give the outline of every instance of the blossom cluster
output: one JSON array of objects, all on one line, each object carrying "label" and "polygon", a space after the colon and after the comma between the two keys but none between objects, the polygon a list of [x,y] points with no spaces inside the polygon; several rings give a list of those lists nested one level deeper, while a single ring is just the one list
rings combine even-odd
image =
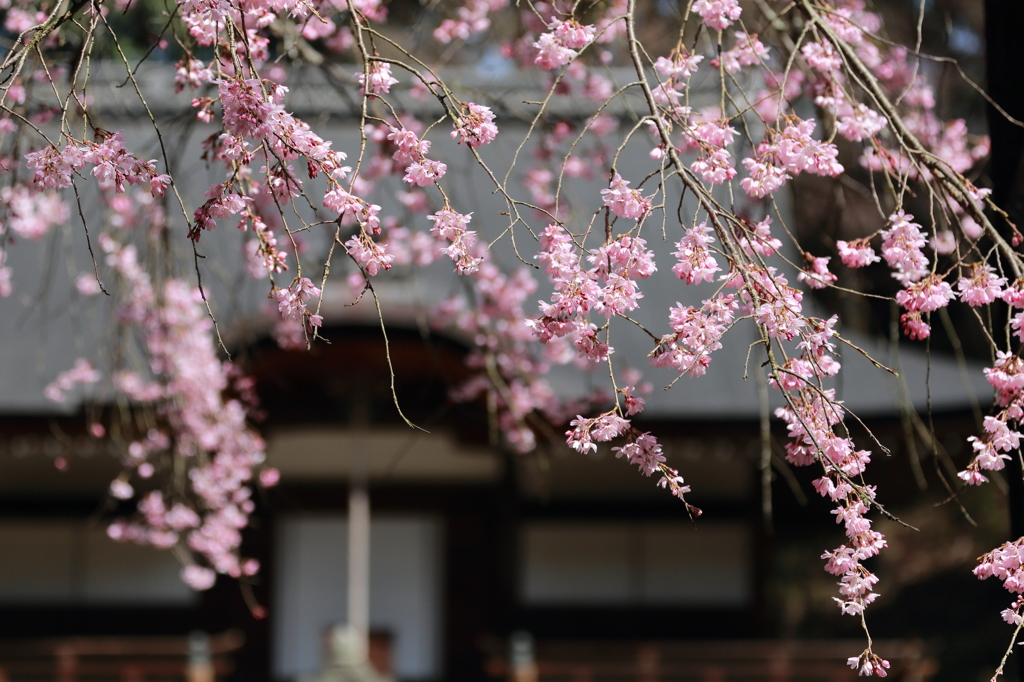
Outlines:
[{"label": "blossom cluster", "polygon": [[154,196],[162,196],[171,179],[169,175],[157,173],[155,160],[142,161],[123,147],[124,139],[121,131],[105,134],[105,139],[99,143],[89,142],[81,143],[71,139],[61,150],[51,146],[25,154],[26,165],[33,170],[33,183],[38,190],[59,189],[72,187],[72,174],[85,168],[87,164],[92,165],[92,173],[103,188],[109,188],[119,193],[125,193],[127,185],[146,185]]},{"label": "blossom cluster", "polygon": [[[119,317],[136,329],[147,355],[149,379],[131,371],[117,371],[112,377],[112,384],[133,402],[149,405],[158,423],[128,444],[123,462],[124,470],[110,485],[110,495],[126,501],[137,497],[136,485],[145,484],[166,462],[167,453],[183,464],[187,473],[187,489],[151,490],[138,500],[138,518],[117,520],[107,530],[111,538],[167,548],[178,547],[188,560],[181,576],[193,589],[211,588],[218,573],[236,577],[257,573],[259,562],[240,557],[241,533],[254,509],[251,484],[265,463],[264,443],[248,423],[253,396],[251,380],[241,376],[233,365],[218,359],[212,336],[212,321],[208,317],[199,291],[178,279],[168,279],[158,289],[138,259],[137,250],[106,231],[98,237],[108,267],[119,275],[128,294],[120,306]],[[73,369],[61,374],[46,391],[49,398],[59,401],[75,383],[96,383],[103,377],[84,360],[79,360]],[[246,400],[225,398],[230,389]]]},{"label": "blossom cluster", "polygon": [[[382,0],[182,0],[173,33],[184,54],[174,67],[173,89],[187,94],[185,110],[212,133],[203,141],[203,159],[215,176],[199,201],[171,181],[171,169],[131,152],[122,133],[102,130],[89,92],[72,78],[66,101],[55,106],[40,91],[63,91],[60,52],[68,26],[38,36],[39,69],[12,51],[0,135],[0,298],[12,295],[12,250],[18,240],[35,240],[71,220],[70,190],[86,179],[98,186],[106,214],[97,264],[115,274],[118,286],[105,288],[97,274],[83,271],[74,282],[82,297],[113,291],[117,323],[134,336],[147,361],[139,368],[114,367],[108,382],[117,394],[157,415],[152,425],[129,437],[122,473],[109,486],[116,499],[138,500],[138,516],[110,526],[110,536],[177,550],[188,559],[182,577],[198,590],[210,587],[218,575],[251,576],[259,566],[240,555],[241,532],[253,510],[252,485],[276,483],[276,472],[263,467],[263,444],[251,426],[253,385],[216,354],[209,306],[173,265],[172,203],[184,214],[199,276],[213,263],[194,244],[227,220],[238,227],[246,271],[268,283],[275,336],[284,347],[301,348],[324,322],[315,304],[324,285],[304,276],[321,241],[336,247],[352,287],[448,258],[465,290],[434,310],[433,322],[472,340],[470,379],[452,392],[457,400],[485,399],[506,446],[519,453],[535,449],[539,434],[565,433],[567,446],[584,454],[617,440],[613,451],[681,499],[689,490],[654,434],[633,424],[645,405],[617,336],[626,325],[650,336],[652,371],[700,377],[734,324],[756,324],[774,386],[787,404],[775,413],[789,428],[788,461],[823,468],[813,487],[832,503],[847,540],[822,558],[839,581],[840,611],[858,616],[875,600],[877,579],[863,564],[886,545],[868,517],[876,492],[860,478],[872,456],[850,439],[832,378],[841,370],[834,343],[837,320],[812,318],[805,310],[807,291],[841,284],[835,267],[887,267],[897,283],[902,329],[913,341],[929,338],[930,316],[958,299],[969,307],[1009,306],[1005,338],[986,374],[997,398],[959,478],[967,485],[984,483],[1019,446],[1024,394],[1024,282],[1016,227],[1003,236],[987,222],[988,192],[962,178],[987,152],[989,143],[960,120],[941,121],[932,88],[907,49],[881,42],[882,18],[861,0],[796,4],[762,22],[736,0],[694,0],[687,11],[712,39],[649,55],[637,34],[636,2],[614,0],[585,7],[559,0],[512,6],[507,0],[472,0],[434,5],[438,64],[468,40],[474,50],[492,25],[501,29],[483,67],[531,69],[546,97],[521,103],[487,100],[417,56],[383,45],[387,9]],[[891,181],[871,187],[881,215],[875,233],[839,234],[847,239],[789,250],[778,237],[791,232],[777,208],[782,191],[802,174],[835,179],[846,172],[840,157]],[[360,144],[354,162],[287,109],[290,60],[335,65],[331,52],[357,59],[357,68],[325,71],[333,86],[358,105]],[[505,208],[493,215],[466,201],[443,147],[482,167]],[[646,317],[640,307],[657,271],[653,249],[657,218],[674,259],[667,285],[679,288],[676,305]],[[561,397],[546,377],[553,364],[607,372],[586,396]],[[493,170],[500,116],[532,121],[506,175]],[[83,359],[48,386],[47,396],[62,401],[77,384],[101,382],[102,375]],[[539,309],[527,310],[540,286],[530,271],[493,252],[499,234],[512,244],[518,261],[528,261],[530,242],[546,281]],[[6,9],[4,28],[15,36],[44,22],[47,15],[27,0]],[[1012,542],[985,558],[978,569],[1017,585]],[[153,489],[169,453],[189,472],[185,487]],[[933,225],[910,215],[916,183],[931,183]],[[646,129],[654,138],[650,167],[637,173],[628,154]],[[862,674],[885,675],[889,664],[868,650],[848,663]],[[442,117],[431,124],[411,102],[436,99]],[[694,89],[712,82],[722,90],[713,106]],[[619,134],[623,110],[638,114],[633,131]],[[78,118],[94,127],[93,140],[75,139]],[[625,57],[630,81],[619,83],[616,58]],[[825,125],[795,115],[814,105]],[[333,261],[322,260],[325,283]]]},{"label": "blossom cluster", "polygon": [[[851,438],[836,433],[835,427],[843,421],[845,411],[834,390],[822,388],[820,380],[839,371],[840,365],[835,358],[834,331],[837,317],[826,320],[809,318],[799,344],[800,356],[789,360],[772,376],[771,383],[785,393],[787,405],[776,410],[776,415],[786,423],[791,439],[785,446],[787,460],[797,466],[820,465],[825,475],[813,482],[816,492],[837,504],[833,511],[837,523],[844,526],[847,542],[821,556],[826,562],[825,570],[839,578],[840,597],[834,598],[843,614],[859,616],[879,595],[873,590],[878,578],[861,563],[877,554],[887,545],[883,535],[872,529],[872,523],[866,516],[875,500],[875,487],[857,483],[870,460],[870,451],[858,450]],[[882,661],[871,670],[876,674],[883,674],[889,663]]]},{"label": "blossom cluster", "polygon": [[534,62],[542,69],[555,69],[568,63],[578,56],[578,50],[582,49],[594,39],[596,31],[595,25],[582,25],[571,19],[567,21],[559,22],[549,27],[550,31],[541,35],[533,45],[538,51]]},{"label": "blossom cluster", "polygon": [[560,225],[549,225],[541,235],[542,250],[538,257],[550,278],[554,289],[550,303],[540,301],[541,317],[527,323],[542,343],[549,343],[552,339],[576,336],[575,344],[581,356],[596,362],[604,361],[613,350],[605,343],[598,340],[589,319],[590,311],[603,315],[606,319],[627,313],[637,307],[643,295],[636,281],[649,278],[656,270],[652,251],[646,249],[646,240],[624,236],[590,252],[586,257],[593,267],[585,271],[579,264],[572,238]]},{"label": "blossom cluster", "polygon": [[704,374],[711,361],[711,354],[722,347],[721,338],[732,324],[738,303],[734,294],[727,294],[703,301],[703,308],[685,307],[679,304],[668,312],[673,333],[664,335],[658,343],[651,360],[651,366],[667,368],[696,377]]}]

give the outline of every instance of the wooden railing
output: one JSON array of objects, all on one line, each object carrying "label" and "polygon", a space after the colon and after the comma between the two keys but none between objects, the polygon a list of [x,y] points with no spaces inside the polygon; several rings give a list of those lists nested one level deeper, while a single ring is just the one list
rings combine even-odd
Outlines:
[{"label": "wooden railing", "polygon": [[[857,672],[846,664],[847,659],[863,650],[864,642],[827,640],[736,640],[728,641],[644,642],[538,641],[530,655],[524,656],[522,652],[493,657],[488,664],[488,673],[496,678],[517,682],[845,682],[857,679]],[[934,663],[915,642],[875,642],[874,651],[891,662],[889,679],[904,682],[925,682],[937,670]]]},{"label": "wooden railing", "polygon": [[233,662],[230,655],[242,646],[244,639],[237,631],[229,631],[212,637],[201,633],[177,637],[83,637],[16,639],[0,640],[0,682],[212,682],[232,672]]}]

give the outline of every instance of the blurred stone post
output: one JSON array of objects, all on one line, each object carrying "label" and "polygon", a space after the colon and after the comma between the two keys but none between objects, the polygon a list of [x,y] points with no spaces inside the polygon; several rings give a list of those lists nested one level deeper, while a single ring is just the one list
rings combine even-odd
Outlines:
[{"label": "blurred stone post", "polygon": [[214,682],[215,675],[211,651],[209,635],[202,631],[194,631],[189,634],[188,643],[188,651],[187,682]]},{"label": "blurred stone post", "polygon": [[538,682],[538,671],[535,659],[534,642],[532,635],[524,631],[517,631],[512,634],[510,639],[509,660],[509,682]]}]

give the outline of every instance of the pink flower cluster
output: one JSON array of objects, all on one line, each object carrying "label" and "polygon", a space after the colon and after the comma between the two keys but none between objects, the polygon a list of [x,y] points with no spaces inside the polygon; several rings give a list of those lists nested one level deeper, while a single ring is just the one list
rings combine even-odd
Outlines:
[{"label": "pink flower cluster", "polygon": [[650,199],[642,196],[638,190],[629,188],[629,181],[624,180],[619,174],[615,173],[610,183],[609,188],[601,190],[604,203],[612,212],[621,217],[629,219],[639,220],[645,217],[651,210]]},{"label": "pink flower cluster", "polygon": [[444,176],[447,170],[447,165],[439,161],[428,159],[426,155],[430,148],[431,144],[429,140],[421,140],[414,132],[403,127],[401,129],[392,127],[387,137],[397,148],[393,155],[393,159],[400,163],[406,164],[404,182],[421,187],[433,185]]},{"label": "pink flower cluster", "polygon": [[714,119],[695,125],[691,133],[692,137],[698,144],[701,150],[701,156],[690,166],[693,171],[700,174],[705,182],[712,184],[720,184],[732,179],[736,175],[736,171],[732,164],[732,157],[726,147],[730,146],[737,132],[726,120]]},{"label": "pink flower cluster", "polygon": [[858,103],[840,116],[838,121],[837,130],[844,138],[855,142],[871,138],[887,126],[886,119],[865,105]]},{"label": "pink flower cluster", "polygon": [[92,384],[98,382],[102,375],[85,359],[79,358],[72,368],[58,375],[55,380],[46,386],[44,393],[49,400],[59,403],[63,403],[67,393],[73,389],[77,384]]},{"label": "pink flower cluster", "polygon": [[274,129],[275,117],[280,111],[279,105],[286,91],[281,85],[271,90],[270,98],[264,95],[262,82],[256,79],[231,79],[218,82],[218,86],[223,115],[223,121],[226,132],[230,135],[241,138],[261,139],[270,135]]},{"label": "pink flower cluster", "polygon": [[578,51],[593,41],[596,31],[594,25],[582,25],[572,19],[566,21],[558,22],[550,26],[550,31],[541,35],[533,45],[537,50],[537,55],[534,61],[540,68],[548,70],[554,69],[564,65],[576,58]]},{"label": "pink flower cluster", "polygon": [[107,532],[114,539],[150,544],[163,548],[177,546],[189,559],[181,577],[196,590],[212,587],[217,573],[233,576],[252,575],[258,570],[258,562],[240,557],[241,532],[254,508],[250,484],[265,458],[263,442],[247,423],[247,406],[239,399],[226,399],[223,392],[231,388],[248,402],[254,399],[251,381],[239,375],[233,366],[217,359],[210,321],[198,291],[181,280],[168,279],[158,294],[136,260],[135,251],[103,233],[99,240],[109,263],[125,281],[129,295],[122,307],[121,317],[137,326],[148,358],[153,381],[121,374],[115,383],[128,391],[130,399],[148,403],[160,425],[129,445],[126,471],[111,484],[112,495],[128,500],[136,494],[129,480],[133,469],[140,479],[149,479],[165,460],[163,453],[170,453],[187,468],[186,488],[173,491],[174,504],[167,504],[165,494],[153,489],[139,501],[139,519],[116,521]]},{"label": "pink flower cluster", "polygon": [[692,5],[693,11],[700,15],[707,26],[712,29],[719,30],[725,30],[734,22],[738,20],[742,12],[738,0],[696,0]]},{"label": "pink flower cluster", "polygon": [[662,56],[657,59],[654,66],[657,72],[666,78],[683,84],[697,71],[698,67],[704,56],[697,54],[692,55],[683,50],[674,50],[668,58]]},{"label": "pink flower cluster", "polygon": [[541,318],[529,321],[528,325],[542,343],[549,343],[552,339],[575,335],[575,344],[581,356],[593,361],[602,361],[614,350],[598,340],[586,316],[591,310],[603,314],[606,318],[627,313],[636,308],[642,295],[635,280],[649,278],[656,270],[652,252],[646,249],[646,240],[627,236],[614,240],[591,252],[587,258],[594,267],[586,272],[579,266],[572,238],[560,226],[550,225],[541,235],[542,252],[539,257],[555,288],[551,303],[540,302]]},{"label": "pink flower cluster", "polygon": [[321,292],[307,277],[296,277],[287,289],[278,289],[276,293],[279,312],[283,318],[297,321],[302,323],[306,329],[307,333],[312,333],[312,328],[322,326],[322,316],[310,313],[307,307],[309,300],[320,296]]},{"label": "pink flower cluster", "polygon": [[542,249],[538,258],[545,266],[545,272],[550,276],[555,289],[551,304],[540,302],[541,318],[527,323],[542,343],[548,343],[551,339],[565,336],[576,330],[578,317],[584,316],[599,304],[600,288],[593,278],[579,266],[572,238],[561,226],[549,225],[540,235]]},{"label": "pink flower cluster", "polygon": [[756,157],[744,159],[743,163],[749,175],[740,182],[747,195],[759,198],[772,194],[794,175],[806,172],[816,175],[831,177],[839,176],[845,168],[836,161],[838,150],[834,144],[813,139],[815,124],[813,119],[802,120],[794,119],[781,131],[769,130],[769,140],[758,146]]},{"label": "pink flower cluster", "polygon": [[849,242],[841,240],[837,241],[837,246],[840,257],[844,265],[851,268],[861,268],[880,261],[878,256],[869,244],[869,240],[865,239],[860,239]]},{"label": "pink flower cluster", "polygon": [[[735,31],[734,36],[736,41],[734,47],[722,53],[721,58],[721,64],[725,71],[730,74],[739,72],[743,66],[752,66],[764,63],[768,58],[769,49],[759,40],[756,34],[748,34],[742,31]],[[717,60],[711,64],[717,67]]]},{"label": "pink flower cluster", "polygon": [[1000,470],[1004,468],[1004,462],[1010,458],[1006,453],[1017,449],[1022,435],[1010,425],[1018,424],[1024,415],[1024,363],[1017,354],[997,350],[995,366],[985,369],[986,378],[995,390],[995,403],[1002,409],[993,416],[987,416],[984,421],[984,432],[981,437],[972,436],[968,438],[974,453],[971,461],[964,470],[957,474],[967,485],[980,485],[989,481],[981,472],[985,470]]},{"label": "pink flower cluster", "polygon": [[347,252],[364,271],[369,276],[376,276],[382,270],[389,270],[394,259],[393,254],[388,253],[384,247],[373,240],[367,232],[361,230],[349,238],[344,244]]},{"label": "pink flower cluster", "polygon": [[806,323],[802,313],[803,293],[789,286],[787,278],[772,267],[765,268],[750,266],[746,272],[746,280],[736,272],[729,281],[728,286],[739,288],[742,302],[742,312],[746,315],[752,315],[757,323],[765,326],[767,332],[774,338],[789,340],[793,338]]},{"label": "pink flower cluster", "polygon": [[673,332],[662,337],[655,348],[650,362],[651,366],[673,369],[681,374],[687,373],[694,377],[703,375],[710,363],[712,353],[722,347],[720,340],[732,323],[738,303],[732,293],[703,301],[702,308],[685,307],[678,303],[669,312],[669,319]]},{"label": "pink flower cluster", "polygon": [[365,71],[359,71],[354,75],[360,86],[360,94],[365,94],[371,97],[389,93],[391,86],[397,84],[398,80],[391,76],[391,63],[377,60],[370,60]]},{"label": "pink flower cluster", "polygon": [[40,239],[53,227],[67,223],[70,217],[69,209],[62,200],[58,192],[50,190],[40,191],[25,185],[13,185],[0,188],[0,205],[6,208],[6,224],[0,223],[0,236],[8,229],[17,236],[32,240]]},{"label": "pink flower cluster", "polygon": [[927,259],[921,250],[926,244],[920,225],[913,222],[913,217],[901,210],[890,216],[891,227],[882,233],[883,240],[882,253],[887,263],[895,271],[893,277],[905,284],[919,280],[928,274]]},{"label": "pink flower cluster", "polygon": [[975,263],[970,265],[970,276],[961,277],[957,284],[962,301],[973,307],[983,306],[993,303],[997,298],[1001,298],[1006,284],[1006,279],[997,275],[993,267],[985,263]]},{"label": "pink flower cluster", "polygon": [[948,305],[955,297],[950,284],[937,275],[929,275],[920,280],[909,284],[906,289],[897,292],[895,301],[910,312],[916,312],[925,313],[932,312]]},{"label": "pink flower cluster", "polygon": [[465,105],[465,112],[458,116],[455,122],[455,128],[450,134],[452,138],[473,148],[489,143],[495,139],[499,128],[493,122],[495,117],[490,108],[470,102]]},{"label": "pink flower cluster", "polygon": [[250,197],[239,194],[233,184],[229,181],[212,185],[206,193],[207,201],[195,210],[193,217],[194,223],[190,229],[189,236],[193,241],[199,241],[202,231],[208,231],[216,228],[216,218],[226,218],[244,211],[253,201]]},{"label": "pink flower cluster", "polygon": [[890,665],[889,661],[885,660],[873,653],[869,647],[857,657],[852,657],[848,659],[847,663],[849,667],[857,671],[859,676],[871,676],[886,677]]},{"label": "pink flower cluster", "polygon": [[69,141],[61,151],[52,146],[25,154],[26,165],[34,171],[33,182],[38,190],[66,188],[72,186],[72,173],[83,169],[87,163],[93,165],[92,172],[104,189],[112,189],[119,193],[124,193],[127,185],[147,185],[154,196],[162,196],[171,179],[168,175],[156,173],[156,160],[142,161],[124,149],[122,131],[108,133],[101,143]]},{"label": "pink flower cluster", "polygon": [[456,11],[457,19],[444,19],[441,24],[433,33],[433,37],[441,43],[446,44],[456,39],[465,41],[476,35],[485,31],[491,26],[491,21],[488,15],[503,8],[508,4],[508,0],[466,0]]},{"label": "pink flower cluster", "polygon": [[785,446],[787,460],[798,467],[819,463],[825,474],[813,484],[818,493],[838,504],[833,513],[846,530],[847,543],[822,555],[827,562],[824,570],[841,578],[838,584],[841,598],[834,598],[843,613],[858,616],[878,597],[873,588],[879,579],[860,563],[876,554],[887,545],[883,535],[872,529],[871,521],[865,517],[876,494],[873,487],[855,483],[853,478],[861,476],[870,460],[870,452],[856,449],[852,439],[836,434],[835,427],[843,420],[844,410],[835,397],[835,389],[821,389],[815,378],[834,374],[840,368],[833,356],[836,317],[827,321],[809,319],[799,347],[802,353],[798,359],[792,359],[770,380],[773,385],[786,393],[788,406],[776,409],[775,414],[785,422],[792,440]]},{"label": "pink flower cluster", "polygon": [[332,181],[323,199],[324,207],[338,212],[343,224],[357,223],[364,234],[380,235],[380,224],[379,213],[381,209],[380,205],[373,204],[350,193],[344,189],[337,183]]},{"label": "pink flower cluster", "polygon": [[244,231],[248,228],[248,222],[252,222],[255,238],[246,242],[245,251],[249,264],[249,272],[254,278],[259,279],[269,274],[273,275],[288,269],[287,262],[287,252],[278,249],[278,242],[276,236],[259,216],[248,216],[248,220],[244,217],[239,223],[238,228]]},{"label": "pink flower cluster", "polygon": [[1024,619],[1022,612],[1024,605],[1024,537],[1015,541],[1006,543],[979,558],[978,563],[973,572],[978,578],[983,580],[993,576],[1000,580],[1008,591],[1017,595],[1011,606],[1003,611],[1001,615],[1006,622],[1012,625],[1020,625]]},{"label": "pink flower cluster", "polygon": [[631,438],[624,446],[612,448],[612,452],[616,452],[616,458],[624,457],[632,464],[636,465],[646,477],[658,471],[666,460],[662,452],[662,448],[654,436],[647,432]]},{"label": "pink flower cluster", "polygon": [[176,93],[180,93],[186,86],[193,90],[200,88],[206,83],[211,82],[214,78],[212,71],[201,61],[191,58],[184,58],[176,63],[176,71],[174,81],[174,89]]},{"label": "pink flower cluster", "polygon": [[[672,494],[685,502],[685,494],[691,491],[677,471],[667,465],[662,446],[650,432],[641,433],[630,426],[630,422],[620,416],[613,410],[602,414],[594,418],[585,418],[579,415],[570,422],[571,429],[566,432],[568,445],[582,454],[597,450],[597,443],[610,441],[625,434],[627,440],[624,445],[611,448],[618,458],[623,457],[631,464],[635,465],[646,477],[659,472],[661,476],[657,483],[658,486],[668,488]],[[687,503],[688,510],[695,515],[700,515],[700,510]]]},{"label": "pink flower cluster", "polygon": [[575,427],[566,432],[567,439],[566,443],[578,452],[584,454],[590,451],[597,452],[597,442],[608,442],[619,436],[623,435],[629,427],[629,422],[613,412],[608,412],[595,418],[585,418],[580,415],[570,422],[570,426]]},{"label": "pink flower cluster", "polygon": [[[703,55],[691,55],[683,49],[676,49],[671,52],[669,58],[659,57],[655,63],[655,70],[665,79],[653,89],[654,98],[658,102],[671,105],[674,112],[681,117],[689,113],[689,108],[684,105],[685,95],[679,88],[685,89],[691,76],[697,71],[699,63],[703,60]],[[652,124],[652,128],[656,134],[656,126]]]},{"label": "pink flower cluster", "polygon": [[[329,183],[328,196],[335,183],[346,175],[350,169],[341,165],[346,154],[331,150],[331,143],[312,132],[308,125],[285,111],[281,103],[288,89],[280,85],[269,84],[264,95],[264,83],[256,79],[233,78],[218,83],[225,133],[216,140],[214,157],[224,161],[234,184],[236,164],[240,162],[244,165],[251,163],[252,153],[245,138],[255,139],[269,146],[277,162],[261,170],[267,174],[267,187],[278,202],[285,203],[301,190],[301,185],[288,163],[304,156],[309,178],[314,178],[325,173],[334,183]],[[250,182],[250,192],[253,196],[263,193],[264,189],[258,182]],[[326,195],[324,200],[325,206],[329,200]]]},{"label": "pink flower cluster", "polygon": [[757,254],[765,258],[770,257],[782,247],[782,242],[778,239],[773,237],[770,228],[773,219],[767,215],[762,221],[752,224],[748,222],[744,223],[747,228],[746,234],[740,238],[739,244],[749,255]]},{"label": "pink flower cluster", "polygon": [[[525,419],[533,413],[552,423],[564,422],[578,408],[562,406],[545,377],[549,364],[535,356],[531,348],[534,337],[529,327],[523,324],[525,301],[538,287],[526,269],[520,269],[508,277],[485,256],[480,268],[468,277],[476,304],[471,310],[462,296],[447,301],[435,315],[435,324],[453,323],[462,333],[473,335],[477,342],[477,349],[467,358],[467,364],[480,372],[452,393],[456,401],[472,400],[486,392],[490,403],[496,407],[498,426],[510,447],[517,452],[527,452],[536,447],[536,435]],[[493,380],[495,370],[499,373],[503,383],[499,388]]]},{"label": "pink flower cluster", "polygon": [[833,45],[827,41],[823,41],[817,42],[813,41],[805,44],[801,49],[801,53],[804,58],[811,67],[821,72],[827,73],[841,70],[842,62]]},{"label": "pink flower cluster", "polygon": [[677,277],[689,284],[712,281],[715,273],[721,270],[715,258],[710,254],[709,245],[715,241],[711,235],[712,230],[706,222],[686,229],[684,238],[677,243],[677,250],[672,254],[678,259],[678,263],[672,267],[672,271]]},{"label": "pink flower cluster", "polygon": [[470,274],[477,271],[483,262],[483,258],[477,254],[475,232],[467,229],[469,223],[471,219],[471,214],[460,214],[446,207],[427,218],[434,223],[431,232],[437,240],[450,243],[440,251],[456,263],[456,271],[462,274]]},{"label": "pink flower cluster", "polygon": [[798,273],[797,279],[813,289],[821,289],[833,283],[837,280],[837,276],[828,270],[828,264],[831,257],[814,257],[809,254],[803,254],[807,267]]}]

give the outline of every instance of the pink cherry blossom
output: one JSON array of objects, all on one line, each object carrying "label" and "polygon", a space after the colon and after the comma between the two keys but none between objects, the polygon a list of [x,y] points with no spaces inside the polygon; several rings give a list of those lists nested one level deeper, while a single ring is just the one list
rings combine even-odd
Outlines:
[{"label": "pink cherry blossom", "polygon": [[367,232],[362,230],[348,239],[344,244],[345,248],[359,266],[364,269],[368,276],[376,276],[382,270],[389,270],[394,259],[394,255],[387,252],[385,248],[373,240]]},{"label": "pink cherry blossom", "polygon": [[957,250],[957,242],[954,233],[949,230],[938,233],[929,240],[929,244],[936,253],[942,255],[947,255],[953,253]]},{"label": "pink cherry blossom", "polygon": [[412,163],[407,168],[403,181],[415,186],[424,187],[433,185],[444,176],[447,170],[447,165],[439,161],[427,159],[422,159],[424,160]]},{"label": "pink cherry blossom", "polygon": [[195,565],[189,565],[182,569],[181,576],[184,582],[197,591],[204,591],[212,588],[216,580],[216,573],[212,570],[208,568]]},{"label": "pink cherry blossom", "polygon": [[686,236],[677,243],[677,251],[672,254],[680,261],[672,269],[673,273],[688,284],[698,283],[704,281],[711,282],[715,272],[722,270],[715,259],[710,253],[708,246],[716,240],[711,236],[712,230],[706,223],[702,223],[686,230]]},{"label": "pink cherry blossom", "polygon": [[627,187],[630,183],[622,178],[619,174],[615,173],[610,183],[609,188],[601,190],[604,201],[604,205],[617,215],[624,218],[639,220],[646,216],[651,210],[651,205],[649,199],[642,196],[639,191]]},{"label": "pink cherry blossom", "polygon": [[741,247],[751,253],[756,253],[765,258],[770,257],[782,247],[782,241],[772,237],[770,226],[773,221],[770,216],[766,216],[763,221],[753,224],[748,224],[747,236],[742,237],[739,241]]},{"label": "pink cherry blossom", "polygon": [[660,470],[660,465],[666,461],[661,446],[651,434],[647,432],[640,435],[623,446],[612,448],[616,454],[616,458],[624,457],[632,464],[636,465],[644,475],[648,476]]},{"label": "pink cherry blossom", "polygon": [[932,312],[946,306],[955,296],[950,285],[939,277],[935,275],[930,275],[920,281],[912,283],[905,289],[897,292],[895,301],[910,312]]},{"label": "pink cherry blossom", "polygon": [[882,254],[889,266],[894,270],[893,277],[905,284],[917,281],[928,274],[926,258],[921,250],[925,246],[926,241],[919,225],[913,222],[913,217],[900,210],[889,218],[892,227],[883,232]]},{"label": "pink cherry blossom", "polygon": [[578,53],[569,47],[557,36],[555,32],[542,34],[533,45],[537,50],[537,55],[534,61],[540,68],[549,70],[558,68],[568,63],[576,57]]},{"label": "pink cherry blossom", "polygon": [[465,105],[467,112],[462,114],[456,119],[455,128],[451,133],[451,138],[475,148],[493,141],[497,134],[498,128],[493,122],[495,117],[490,108],[470,102]]},{"label": "pink cherry blossom", "polygon": [[742,12],[737,0],[696,0],[692,6],[692,10],[701,16],[705,24],[710,28],[717,30],[723,30],[727,28],[734,22],[738,20]]},{"label": "pink cherry blossom", "polygon": [[831,257],[813,257],[805,253],[805,260],[809,266],[804,270],[801,270],[798,274],[798,280],[803,282],[811,288],[818,289],[824,288],[830,284],[834,283],[837,279],[836,275],[828,271],[828,263]]},{"label": "pink cherry blossom", "polygon": [[665,78],[687,80],[696,72],[700,63],[705,57],[699,54],[689,54],[684,51],[676,51],[668,58],[662,56],[657,59],[654,66],[657,71]]},{"label": "pink cherry blossom", "polygon": [[476,271],[484,261],[474,248],[476,241],[475,232],[467,229],[472,214],[460,214],[447,207],[428,217],[434,224],[430,231],[438,240],[451,242],[441,251],[456,263],[456,270],[461,274],[470,274]]},{"label": "pink cherry blossom", "polygon": [[734,31],[735,43],[734,47],[722,53],[721,58],[722,65],[727,73],[738,73],[743,66],[751,66],[760,64],[767,61],[770,49],[759,40],[756,34],[748,34],[742,31]]},{"label": "pink cherry blossom", "polygon": [[72,368],[58,375],[56,379],[47,386],[44,393],[49,400],[60,403],[64,402],[66,394],[73,389],[76,384],[93,384],[101,380],[101,374],[86,360],[79,357]]},{"label": "pink cherry blossom", "polygon": [[398,80],[391,76],[391,63],[377,60],[370,60],[366,71],[358,71],[354,76],[360,87],[360,93],[372,96],[378,96],[389,93],[391,86],[397,84]]},{"label": "pink cherry blossom", "polygon": [[923,340],[929,337],[931,329],[930,325],[924,322],[919,311],[904,313],[900,318],[901,326],[905,334],[912,340]]},{"label": "pink cherry blossom", "polygon": [[827,73],[840,70],[842,66],[842,62],[831,43],[827,42],[807,42],[801,49],[801,53],[810,66],[819,71]]},{"label": "pink cherry blossom", "polygon": [[852,141],[861,141],[872,137],[882,130],[887,124],[883,117],[865,105],[858,103],[853,107],[852,111],[839,117],[837,130],[845,138]]},{"label": "pink cherry blossom", "polygon": [[975,307],[990,304],[998,298],[1002,297],[1003,289],[1006,285],[1006,279],[996,275],[995,271],[990,265],[982,263],[976,263],[971,265],[969,277],[961,277],[957,284],[960,291],[960,298],[967,304]]},{"label": "pink cherry blossom", "polygon": [[283,317],[306,323],[313,326],[320,326],[320,317],[312,314],[307,310],[307,304],[309,300],[320,296],[321,292],[308,278],[302,277],[295,279],[287,289],[280,289],[277,293],[278,309]]}]

